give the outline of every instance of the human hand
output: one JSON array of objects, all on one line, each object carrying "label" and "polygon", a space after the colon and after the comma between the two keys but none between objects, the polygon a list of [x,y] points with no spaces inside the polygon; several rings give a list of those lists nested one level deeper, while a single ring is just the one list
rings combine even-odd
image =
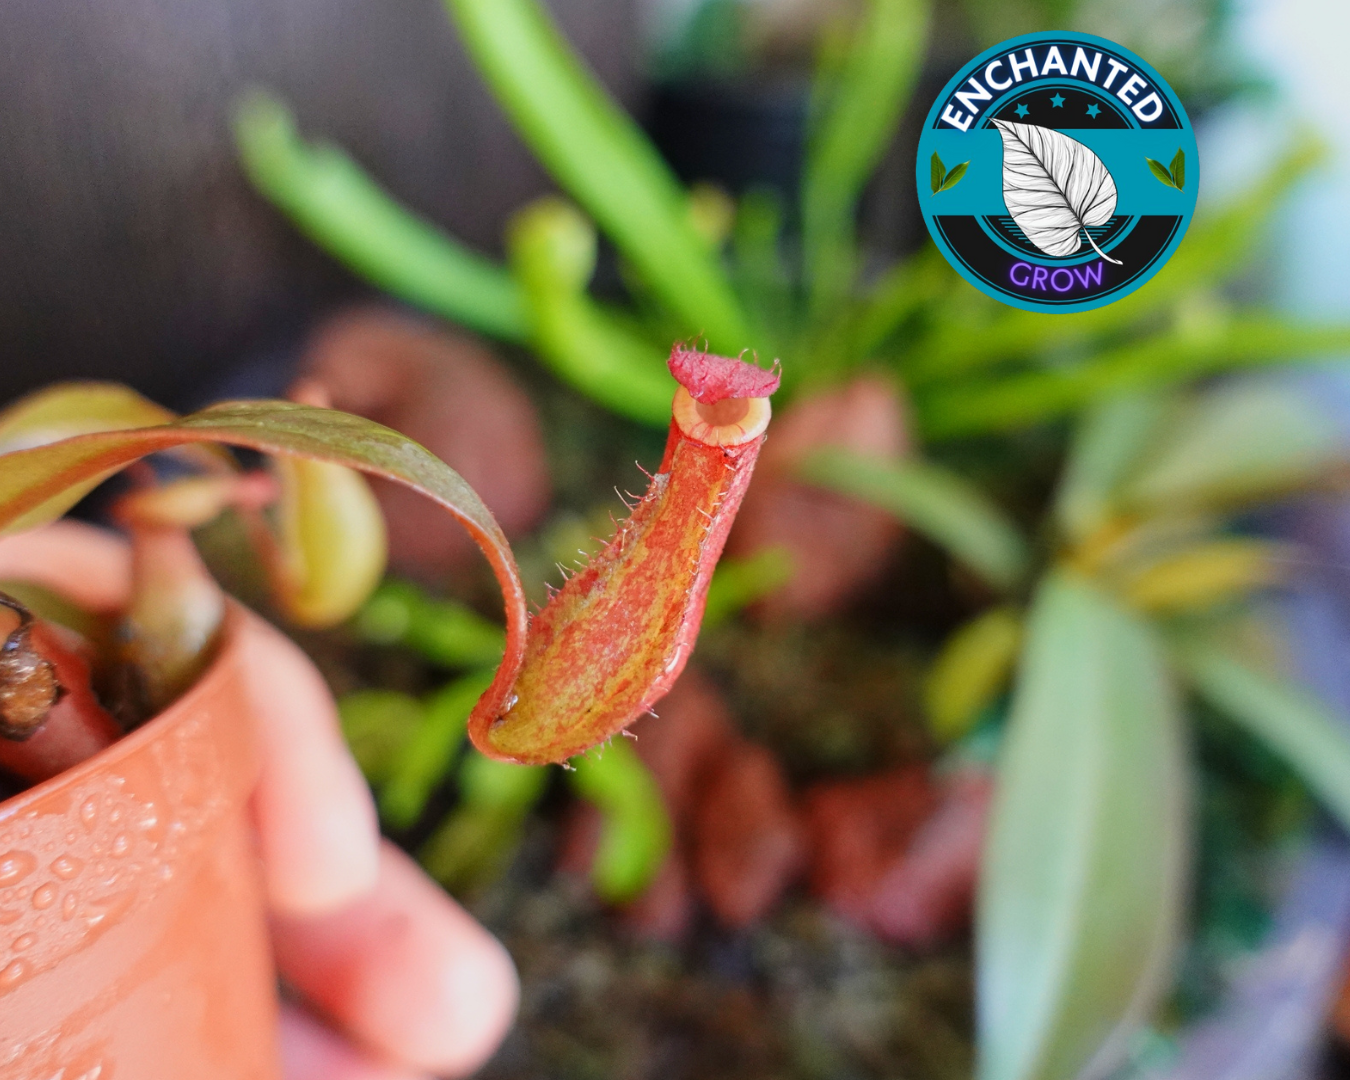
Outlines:
[{"label": "human hand", "polygon": [[[258,617],[248,618],[243,645],[259,727],[263,766],[253,805],[271,915],[274,950],[281,975],[315,1012],[291,1003],[283,1006],[281,1037],[285,1080],[414,1080],[431,1075],[462,1076],[480,1066],[497,1046],[514,1016],[519,990],[512,962],[503,947],[393,846],[381,840],[368,790],[342,739],[333,702],[320,676],[296,645]],[[0,579],[22,579],[47,586],[91,610],[112,610],[123,606],[130,591],[129,549],[113,534],[79,523],[64,522],[0,540]]]}]

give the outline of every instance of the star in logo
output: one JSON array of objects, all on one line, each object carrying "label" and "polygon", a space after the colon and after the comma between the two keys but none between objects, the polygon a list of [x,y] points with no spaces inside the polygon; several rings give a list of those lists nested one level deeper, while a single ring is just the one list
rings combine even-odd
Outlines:
[{"label": "star in logo", "polygon": [[1014,111],[1019,118],[1024,118],[1028,115],[1029,109],[1025,104],[1019,104]]},{"label": "star in logo", "polygon": [[1099,114],[1101,110],[1097,104],[1093,103],[1088,106],[1086,111],[1089,117],[1096,118]]},{"label": "star in logo", "polygon": [[1063,96],[1057,93],[1051,99],[1052,107],[1061,107],[1065,100]]}]

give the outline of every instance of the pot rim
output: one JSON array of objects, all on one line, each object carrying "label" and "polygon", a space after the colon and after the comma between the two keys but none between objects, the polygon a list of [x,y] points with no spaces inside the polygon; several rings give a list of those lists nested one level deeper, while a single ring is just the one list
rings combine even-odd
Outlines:
[{"label": "pot rim", "polygon": [[0,822],[23,812],[33,803],[59,792],[62,788],[76,785],[97,774],[115,767],[128,758],[142,752],[149,745],[162,739],[190,720],[196,711],[200,700],[216,693],[216,686],[227,679],[230,662],[239,648],[242,624],[250,613],[233,598],[227,598],[225,615],[221,623],[219,640],[210,663],[190,688],[158,714],[87,759],[0,802]]}]

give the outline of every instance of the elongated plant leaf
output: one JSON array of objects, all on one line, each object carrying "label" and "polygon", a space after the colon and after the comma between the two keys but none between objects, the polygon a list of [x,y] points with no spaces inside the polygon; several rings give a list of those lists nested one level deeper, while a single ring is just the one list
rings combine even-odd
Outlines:
[{"label": "elongated plant leaf", "polygon": [[1184,189],[1185,179],[1185,157],[1184,150],[1179,148],[1172,160],[1169,167],[1173,182],[1176,188],[1180,190]]},{"label": "elongated plant leaf", "polygon": [[1215,642],[1199,637],[1181,639],[1174,652],[1198,693],[1211,704],[1269,746],[1298,772],[1308,787],[1345,828],[1350,829],[1350,728],[1311,693],[1293,684],[1253,670]]},{"label": "elongated plant leaf", "polygon": [[938,154],[934,151],[930,160],[930,184],[932,193],[936,194],[940,189],[946,177],[946,169]]},{"label": "elongated plant leaf", "polygon": [[928,0],[870,0],[837,71],[825,77],[809,137],[801,194],[804,256],[814,310],[821,314],[845,290],[852,273],[853,212],[859,193],[889,143],[919,75],[928,34],[930,7]]},{"label": "elongated plant leaf", "polygon": [[1079,544],[1106,522],[1113,510],[1120,485],[1136,465],[1164,411],[1163,401],[1158,396],[1143,394],[1127,394],[1107,399],[1086,412],[1078,426],[1054,505],[1054,512],[1059,528],[1072,543]]},{"label": "elongated plant leaf", "polygon": [[991,827],[981,871],[977,920],[977,1011],[979,1080],[1048,1080],[1105,1075],[1122,1062],[1129,1037],[1148,1016],[1164,989],[1182,918],[1188,845],[1187,766],[1179,710],[1160,647],[1148,625],[1123,611],[1086,580],[1062,571],[1047,577],[1034,602],[1002,756]]},{"label": "elongated plant leaf", "polygon": [[1154,159],[1146,157],[1146,161],[1150,170],[1156,178],[1169,187],[1177,188],[1177,185],[1172,174],[1168,168],[1160,162]]},{"label": "elongated plant leaf", "polygon": [[1007,209],[1029,241],[1045,254],[1058,257],[1071,255],[1081,250],[1083,237],[1102,258],[1119,265],[1120,261],[1102,253],[1087,230],[1107,224],[1115,213],[1117,198],[1116,182],[1099,158],[1085,145],[1056,130],[1033,125],[994,120],[1003,140],[1003,195]]},{"label": "elongated plant leaf", "polygon": [[1011,430],[1070,413],[1110,394],[1126,391],[1167,388],[1201,375],[1256,366],[1292,363],[1350,347],[1350,325],[1310,326],[1260,314],[1232,318],[1216,333],[1197,338],[1177,331],[1097,353],[1091,362],[1076,366],[1034,372],[916,392],[915,401],[925,435],[936,438]]},{"label": "elongated plant leaf", "polygon": [[146,455],[191,443],[218,442],[272,454],[295,455],[341,465],[401,483],[441,505],[463,525],[487,557],[503,591],[507,629],[505,656],[484,699],[499,708],[510,693],[522,660],[527,617],[524,591],[514,559],[504,534],[475,492],[456,472],[418,444],[383,426],[344,413],[284,402],[256,401],[225,403],[156,427],[89,434],[0,456],[0,531],[74,487],[107,476]]},{"label": "elongated plant leaf", "polygon": [[1163,508],[1229,505],[1276,494],[1307,482],[1342,455],[1336,425],[1305,390],[1262,381],[1222,386],[1196,396],[1159,435],[1154,448],[1122,492],[1123,503],[1132,509],[1151,513]]},{"label": "elongated plant leaf", "polygon": [[474,329],[508,341],[522,342],[527,332],[524,302],[506,270],[403,209],[344,153],[332,145],[304,143],[296,131],[294,119],[283,103],[257,92],[241,103],[234,128],[243,163],[254,185],[290,217],[306,235],[368,280],[413,304]]},{"label": "elongated plant leaf", "polygon": [[641,423],[664,427],[670,420],[670,405],[676,386],[666,366],[664,353],[591,300],[584,289],[594,267],[596,236],[592,225],[571,204],[549,197],[532,204],[514,216],[507,236],[511,259],[526,298],[535,349],[557,376],[600,404]]},{"label": "elongated plant leaf", "polygon": [[752,344],[744,316],[722,271],[691,222],[684,191],[636,124],[618,107],[571,50],[536,0],[446,0],[469,52],[523,138],[563,187],[591,214],[669,308],[685,320],[687,333],[705,335],[715,348],[734,354]]},{"label": "elongated plant leaf", "polygon": [[967,171],[969,166],[969,161],[965,161],[957,164],[949,171],[938,189],[938,193],[949,190],[953,187],[963,178]]},{"label": "elongated plant leaf", "polygon": [[600,810],[604,822],[590,877],[598,897],[616,904],[634,899],[644,891],[661,867],[672,841],[672,827],[658,783],[628,741],[620,738],[602,750],[577,758],[569,779],[575,792]]},{"label": "elongated plant leaf", "polygon": [[[174,414],[120,384],[93,382],[62,383],[30,394],[0,412],[0,454],[33,447],[81,434],[160,424],[173,419]],[[0,533],[21,531],[59,518],[106,477],[96,476],[57,495],[0,529]]]},{"label": "elongated plant leaf", "polygon": [[447,776],[464,741],[468,716],[476,702],[491,682],[491,672],[476,672],[456,680],[433,694],[425,701],[422,721],[398,751],[389,768],[385,784],[379,798],[380,812],[388,822],[397,828],[408,828],[419,819],[434,788]]},{"label": "elongated plant leaf", "polygon": [[997,588],[1011,588],[1026,571],[1029,555],[1024,539],[996,506],[992,505],[978,489],[960,477],[927,462],[879,460],[834,447],[813,453],[800,470],[804,479],[858,498],[888,511],[946,549]]}]

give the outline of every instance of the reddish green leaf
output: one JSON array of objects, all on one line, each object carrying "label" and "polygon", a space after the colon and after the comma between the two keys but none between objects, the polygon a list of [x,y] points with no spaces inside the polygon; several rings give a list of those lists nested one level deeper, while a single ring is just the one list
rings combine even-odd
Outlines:
[{"label": "reddish green leaf", "polygon": [[0,456],[0,531],[16,523],[32,511],[66,495],[73,488],[94,483],[146,455],[191,443],[214,442],[245,447],[271,454],[294,455],[345,466],[402,483],[443,506],[463,524],[488,559],[501,586],[506,610],[507,634],[505,657],[483,701],[499,708],[509,694],[522,658],[527,617],[523,587],[506,538],[486,507],[464,479],[420,445],[385,427],[345,413],[279,401],[251,401],[220,404],[176,421],[134,430],[96,432]]}]

